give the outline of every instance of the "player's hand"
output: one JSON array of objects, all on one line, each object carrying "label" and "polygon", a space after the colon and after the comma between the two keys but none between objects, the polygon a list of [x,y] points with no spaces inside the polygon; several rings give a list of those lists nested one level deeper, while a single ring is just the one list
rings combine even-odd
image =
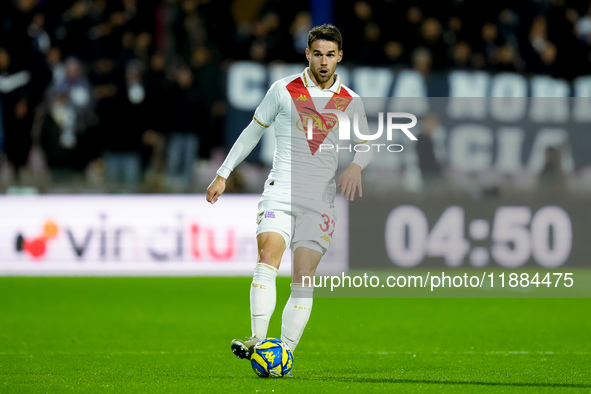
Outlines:
[{"label": "player's hand", "polygon": [[221,194],[225,191],[226,185],[226,179],[216,174],[216,177],[207,188],[206,196],[206,200],[212,204],[216,202]]},{"label": "player's hand", "polygon": [[341,187],[341,195],[346,197],[347,201],[353,201],[357,190],[359,191],[359,197],[362,197],[361,172],[361,167],[355,163],[351,163],[349,167],[341,174],[337,187]]}]

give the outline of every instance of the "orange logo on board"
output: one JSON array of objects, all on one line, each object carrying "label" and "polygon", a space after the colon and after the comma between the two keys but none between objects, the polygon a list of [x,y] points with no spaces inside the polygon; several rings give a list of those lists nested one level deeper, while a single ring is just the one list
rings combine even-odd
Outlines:
[{"label": "orange logo on board", "polygon": [[43,234],[39,237],[26,239],[22,234],[18,234],[16,242],[16,250],[19,252],[25,252],[34,259],[40,259],[45,255],[47,242],[58,235],[59,230],[57,225],[52,221],[47,221],[44,225],[43,230]]}]

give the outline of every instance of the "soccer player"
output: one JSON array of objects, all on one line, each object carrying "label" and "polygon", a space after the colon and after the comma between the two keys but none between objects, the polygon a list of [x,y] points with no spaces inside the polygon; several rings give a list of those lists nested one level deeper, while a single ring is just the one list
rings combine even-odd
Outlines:
[{"label": "soccer player", "polygon": [[[342,57],[342,37],[338,29],[330,24],[312,28],[308,36],[308,47],[305,52],[309,65],[302,73],[280,79],[272,85],[256,110],[253,119],[240,135],[207,190],[207,201],[214,204],[225,190],[225,183],[232,170],[247,157],[267,129],[272,125],[277,140],[272,169],[266,181],[257,214],[257,237],[258,257],[250,290],[252,336],[244,340],[232,340],[231,348],[237,357],[249,359],[254,345],[267,337],[268,325],[276,303],[276,277],[286,246],[293,251],[291,294],[283,312],[281,338],[294,352],[312,311],[313,285],[304,285],[302,277],[312,277],[332,238],[336,221],[334,202],[337,186],[348,201],[353,201],[356,193],[362,197],[361,172],[372,158],[371,150],[355,148],[356,153],[352,162],[342,174],[336,186],[335,177],[338,161],[338,122],[335,110],[344,112],[362,134],[367,134],[367,121],[360,97],[343,84],[335,70]],[[361,141],[355,136],[347,143],[363,144],[368,141]]]}]

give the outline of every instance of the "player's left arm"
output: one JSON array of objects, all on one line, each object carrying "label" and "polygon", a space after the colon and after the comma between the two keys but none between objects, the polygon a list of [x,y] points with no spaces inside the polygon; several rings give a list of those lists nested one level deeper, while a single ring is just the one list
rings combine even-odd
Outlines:
[{"label": "player's left arm", "polygon": [[[337,187],[341,187],[341,194],[349,201],[354,201],[355,194],[358,193],[359,197],[362,197],[362,170],[366,168],[373,158],[373,150],[369,146],[368,149],[357,149],[353,161],[345,171],[341,174]],[[361,98],[356,97],[352,103],[352,109],[359,114],[359,131],[365,135],[369,134],[367,119]],[[368,144],[368,141],[361,140],[355,135],[352,142],[356,145]]]},{"label": "player's left arm", "polygon": [[341,195],[346,197],[347,201],[354,201],[354,197],[358,189],[359,197],[362,197],[362,191],[361,174],[362,168],[356,163],[352,162],[349,166],[341,175],[337,187],[341,187]]}]

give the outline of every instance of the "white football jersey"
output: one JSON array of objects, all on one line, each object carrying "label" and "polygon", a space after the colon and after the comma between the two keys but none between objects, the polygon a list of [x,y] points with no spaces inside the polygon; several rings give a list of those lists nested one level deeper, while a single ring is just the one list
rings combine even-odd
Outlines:
[{"label": "white football jersey", "polygon": [[[335,80],[331,87],[321,90],[310,80],[307,67],[302,73],[280,79],[271,86],[254,114],[254,121],[265,129],[272,125],[275,134],[276,144],[272,169],[265,184],[262,200],[271,200],[290,204],[293,196],[299,199],[327,202],[332,204],[336,193],[335,175],[338,163],[338,145],[348,150],[356,144],[362,144],[366,142],[358,139],[353,132],[354,113],[357,113],[359,131],[363,134],[368,134],[368,127],[363,104],[359,96],[341,83],[340,77],[336,74]],[[349,117],[351,128],[351,141],[339,141],[337,116],[325,110],[340,110]],[[237,164],[231,156],[236,156],[234,147],[217,173],[226,177]],[[307,127],[311,123],[313,127],[312,139],[308,139]]]},{"label": "white football jersey", "polygon": [[[306,69],[301,73],[284,78],[273,84],[255,112],[254,120],[264,127],[273,124],[276,138],[276,149],[274,154],[273,167],[265,184],[263,199],[272,199],[293,196],[333,203],[336,190],[335,175],[338,163],[338,118],[332,113],[323,113],[324,110],[340,110],[349,116],[352,125],[354,112],[360,113],[360,131],[365,134],[368,129],[363,105],[358,95],[342,84],[338,75],[331,87],[321,90],[310,80]],[[313,126],[313,139],[308,139],[307,127],[310,121]],[[341,145],[365,142],[354,139],[350,141],[343,141]]]}]

